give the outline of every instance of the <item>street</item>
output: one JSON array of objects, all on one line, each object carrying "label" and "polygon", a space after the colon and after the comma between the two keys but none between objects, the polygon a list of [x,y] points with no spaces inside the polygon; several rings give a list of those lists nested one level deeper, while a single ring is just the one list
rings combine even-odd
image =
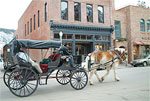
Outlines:
[{"label": "street", "polygon": [[[47,101],[150,101],[150,67],[135,67],[137,68],[131,67],[127,67],[120,65],[118,71],[118,76],[120,77],[120,81],[118,82],[117,83],[114,79],[113,71],[112,69],[110,73],[103,83],[98,82],[96,76],[93,76],[93,80],[94,84],[95,85],[91,86],[89,84],[82,90],[74,90],[70,85],[70,84],[64,86],[59,84],[55,79],[49,79],[48,84],[43,86],[39,85],[37,89],[34,94],[28,97],[22,98],[17,97],[13,95],[5,85],[3,82],[3,77],[2,79],[3,73],[3,71],[0,72],[0,101]],[[99,76],[102,76],[106,71],[104,70],[98,72]]]}]

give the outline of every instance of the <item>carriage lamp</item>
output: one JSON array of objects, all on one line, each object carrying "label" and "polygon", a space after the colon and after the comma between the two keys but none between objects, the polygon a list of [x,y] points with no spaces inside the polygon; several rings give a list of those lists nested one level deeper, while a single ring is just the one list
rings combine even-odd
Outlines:
[{"label": "carriage lamp", "polygon": [[62,46],[62,39],[63,33],[61,32],[59,33],[61,44]]}]

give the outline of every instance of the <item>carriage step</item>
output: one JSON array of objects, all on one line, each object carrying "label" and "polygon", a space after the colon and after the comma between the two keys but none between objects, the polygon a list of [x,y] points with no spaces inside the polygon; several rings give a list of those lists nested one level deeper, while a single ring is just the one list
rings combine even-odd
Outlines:
[{"label": "carriage step", "polygon": [[47,78],[46,80],[47,76],[40,76],[39,83],[39,85],[47,85]]}]

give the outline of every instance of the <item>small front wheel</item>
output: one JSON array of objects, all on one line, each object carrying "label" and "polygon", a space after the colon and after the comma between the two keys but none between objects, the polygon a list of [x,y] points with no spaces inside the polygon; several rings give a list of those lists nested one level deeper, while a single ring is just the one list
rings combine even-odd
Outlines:
[{"label": "small front wheel", "polygon": [[81,90],[82,89],[87,85],[88,79],[87,73],[83,70],[76,70],[78,71],[74,71],[71,76],[70,79],[70,83],[73,88],[77,90]]},{"label": "small front wheel", "polygon": [[58,70],[56,74],[56,79],[58,82],[59,83],[63,85],[65,85],[69,83],[70,79],[71,72],[68,70]]}]

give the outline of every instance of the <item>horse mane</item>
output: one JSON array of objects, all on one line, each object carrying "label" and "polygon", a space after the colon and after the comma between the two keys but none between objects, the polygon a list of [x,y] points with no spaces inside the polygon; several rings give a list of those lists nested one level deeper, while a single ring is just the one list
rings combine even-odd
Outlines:
[{"label": "horse mane", "polygon": [[119,50],[117,51],[121,52],[121,54],[126,51],[125,50],[124,48],[115,48],[115,50]]}]

